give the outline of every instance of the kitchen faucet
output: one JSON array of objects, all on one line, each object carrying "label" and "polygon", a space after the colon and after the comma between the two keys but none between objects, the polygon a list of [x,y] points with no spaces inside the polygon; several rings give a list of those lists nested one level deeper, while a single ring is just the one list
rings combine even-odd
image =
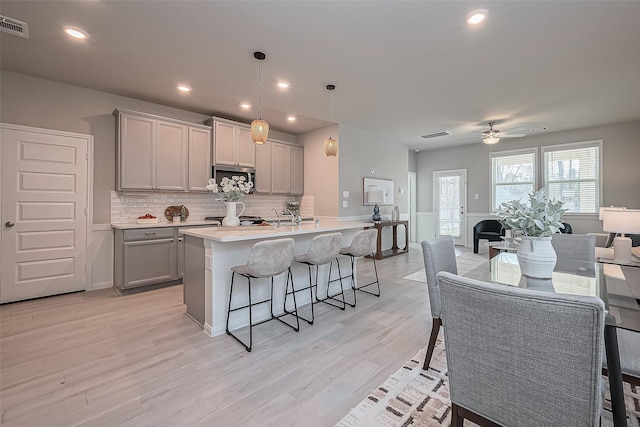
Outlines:
[{"label": "kitchen faucet", "polygon": [[277,217],[277,222],[276,227],[279,228],[281,226],[280,219],[278,212],[274,207],[273,210],[275,213]]},{"label": "kitchen faucet", "polygon": [[296,211],[286,210],[282,212],[283,215],[287,215],[290,216],[292,225],[301,225],[302,221],[301,215]]}]

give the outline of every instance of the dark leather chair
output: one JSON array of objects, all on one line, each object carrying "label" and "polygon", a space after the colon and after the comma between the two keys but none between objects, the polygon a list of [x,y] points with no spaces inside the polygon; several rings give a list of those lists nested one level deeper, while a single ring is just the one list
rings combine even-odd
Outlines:
[{"label": "dark leather chair", "polygon": [[504,230],[502,226],[498,220],[483,220],[474,225],[473,232],[474,236],[474,253],[478,254],[478,244],[480,239],[485,239],[489,241],[502,241],[501,236],[504,236]]},{"label": "dark leather chair", "polygon": [[560,231],[561,233],[566,234],[572,234],[572,228],[570,224],[566,223],[563,222],[564,228],[561,228]]}]

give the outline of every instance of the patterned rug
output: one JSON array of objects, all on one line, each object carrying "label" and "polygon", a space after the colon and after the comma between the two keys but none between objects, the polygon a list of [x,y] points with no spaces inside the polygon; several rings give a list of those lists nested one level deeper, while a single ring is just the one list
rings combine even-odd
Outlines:
[{"label": "patterned rug", "polygon": [[[465,253],[460,255],[456,257],[458,272],[459,275],[463,275],[470,271],[474,269],[488,260],[487,254],[481,254]],[[426,282],[426,274],[424,269],[418,271],[402,278],[406,279],[421,282]]]},{"label": "patterned rug", "polygon": [[[426,350],[426,346],[401,368],[387,379],[384,383],[370,393],[367,397],[336,424],[336,427],[361,427],[450,426],[451,413],[447,378],[446,357],[441,332],[436,345],[429,370],[423,372],[422,367]],[[625,403],[628,414],[628,427],[640,427],[640,387],[633,387],[624,382]],[[607,427],[613,426],[610,410],[610,399],[607,391],[601,425]],[[464,426],[475,426],[476,424],[466,420]]]}]

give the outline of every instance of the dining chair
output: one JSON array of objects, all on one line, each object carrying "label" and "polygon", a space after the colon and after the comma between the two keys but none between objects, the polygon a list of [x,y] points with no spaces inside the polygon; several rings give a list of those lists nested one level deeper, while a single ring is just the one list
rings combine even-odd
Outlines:
[{"label": "dining chair", "polygon": [[[640,333],[633,331],[617,328],[617,333],[618,349],[623,380],[635,386],[640,386]],[[607,375],[607,363],[605,355],[603,355],[603,371]]]},{"label": "dining chair", "polygon": [[556,271],[574,271],[576,268],[576,262],[584,262],[595,263],[595,251],[596,237],[592,235],[566,234],[560,233],[556,233],[551,236],[551,242],[557,256]]},{"label": "dining chair", "polygon": [[442,236],[437,238],[426,240],[421,243],[423,254],[427,283],[432,319],[432,326],[426,354],[423,366],[424,371],[428,369],[432,357],[440,327],[442,324],[440,316],[441,309],[439,288],[437,278],[437,273],[441,271],[446,271],[453,274],[457,274],[457,267],[455,250],[452,236]]},{"label": "dining chair", "polygon": [[556,294],[484,282],[459,276],[446,272],[439,272],[438,277],[440,289],[452,416],[451,426],[462,426],[465,418],[481,425],[515,426],[520,425],[599,426],[602,405],[601,382],[601,360],[603,349],[605,315],[603,301],[597,297]]},{"label": "dining chair", "polygon": [[[294,260],[294,240],[290,238],[260,241],[254,244],[249,253],[247,263],[230,267],[232,272],[226,323],[226,333],[243,345],[247,352],[251,352],[253,341],[253,327],[271,320],[277,320],[292,328],[295,332],[299,332],[300,326],[295,292],[293,292],[293,310],[286,310],[286,300],[284,306],[284,314],[274,314],[274,277],[287,272],[286,283],[283,295],[289,294],[289,282],[294,290],[293,276],[291,270],[291,266]],[[247,309],[248,313],[249,340],[248,344],[230,330],[230,318],[232,313]],[[246,278],[248,289],[248,303],[239,305],[232,306],[234,285],[236,274]],[[270,278],[270,297],[255,302],[252,298],[252,288],[256,285],[257,279]],[[263,320],[257,322],[253,322],[253,307],[269,302],[270,308],[270,316]],[[286,315],[293,315],[295,319],[295,326],[281,319]]]},{"label": "dining chair", "polygon": [[[322,265],[329,265],[329,269],[327,279],[327,286],[326,295],[329,296],[329,285],[331,282],[331,268],[334,260],[336,261],[338,269],[338,276],[341,276],[337,258],[341,247],[342,234],[338,232],[318,235],[312,239],[307,253],[294,256],[294,260],[299,263],[308,265],[309,281],[309,285],[305,287],[297,289],[293,289],[285,295],[285,306],[286,308],[288,295],[309,289],[311,317],[306,318],[299,314],[299,317],[313,325],[315,316],[314,311],[314,303],[327,300],[318,298],[318,288],[319,270]],[[341,279],[337,279],[340,281],[340,291],[342,295],[342,306],[337,307],[344,310],[344,292]],[[312,266],[315,266],[315,283],[312,279]],[[329,305],[335,306],[334,303]],[[315,295],[313,290],[315,287]]]}]

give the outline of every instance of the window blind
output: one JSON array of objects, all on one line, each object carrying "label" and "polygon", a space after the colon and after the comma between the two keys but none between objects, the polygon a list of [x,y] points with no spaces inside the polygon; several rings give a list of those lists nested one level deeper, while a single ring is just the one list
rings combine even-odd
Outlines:
[{"label": "window blind", "polygon": [[497,210],[502,203],[514,200],[528,200],[528,194],[534,190],[536,179],[536,149],[524,150],[492,153],[492,206],[493,210]]},{"label": "window blind", "polygon": [[571,144],[571,147],[543,147],[544,159],[544,182],[547,196],[564,202],[564,208],[568,209],[568,213],[578,213],[593,214],[598,213],[600,202],[600,142],[595,142]]}]

